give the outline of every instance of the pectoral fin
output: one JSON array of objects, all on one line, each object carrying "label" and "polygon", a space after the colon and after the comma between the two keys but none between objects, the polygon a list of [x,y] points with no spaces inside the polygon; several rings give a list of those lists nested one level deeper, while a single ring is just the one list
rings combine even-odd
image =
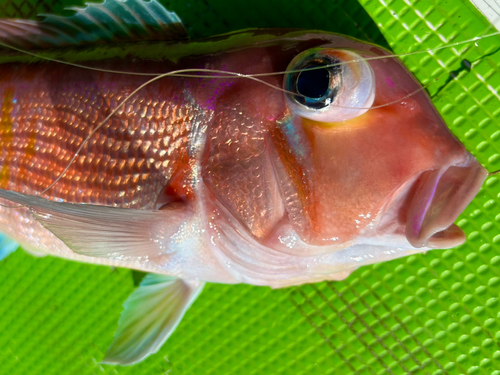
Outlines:
[{"label": "pectoral fin", "polygon": [[0,189],[0,197],[29,207],[35,219],[65,243],[74,252],[82,255],[94,257],[103,257],[111,259],[120,259],[146,256],[152,258],[175,251],[171,246],[171,240],[192,214],[188,207],[181,205],[171,210],[147,210],[120,208],[86,204],[76,204],[51,201],[43,198]]},{"label": "pectoral fin", "polygon": [[7,257],[10,253],[14,252],[19,246],[19,244],[5,235],[0,233],[0,261]]},{"label": "pectoral fin", "polygon": [[103,363],[127,365],[140,361],[149,355],[157,352],[176,328],[185,313],[202,290],[204,283],[185,281],[174,277],[152,274],[148,274],[142,281],[139,286],[123,304],[124,309],[120,318],[113,342],[106,353]]}]

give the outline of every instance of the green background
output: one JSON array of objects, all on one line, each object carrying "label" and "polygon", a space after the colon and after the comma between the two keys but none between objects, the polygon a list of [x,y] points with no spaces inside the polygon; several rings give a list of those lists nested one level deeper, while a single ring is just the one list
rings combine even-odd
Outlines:
[{"label": "green background", "polygon": [[[134,273],[128,270],[79,264],[49,257],[37,259],[19,250],[0,263],[0,374],[393,374],[415,373],[422,374],[500,374],[500,211],[499,206],[500,176],[491,176],[457,222],[468,234],[467,243],[459,248],[419,255],[360,269],[343,282],[327,282],[280,290],[242,285],[208,285],[160,352],[137,365],[126,367],[103,365],[99,363],[112,339],[122,304],[134,287]],[[390,47],[397,53],[422,50],[472,38],[488,32],[488,23],[467,0],[434,1],[430,0],[343,0],[237,0],[173,0],[163,2],[183,19],[191,36],[198,37],[249,27],[295,27],[321,29],[343,33]],[[500,43],[499,36],[477,42],[404,58],[405,63],[427,88],[439,110],[452,130],[489,170],[500,169]],[[39,12],[61,12],[64,6],[83,4],[69,0],[0,0],[0,16],[32,18]],[[462,58],[474,63],[471,72],[463,68]]]}]

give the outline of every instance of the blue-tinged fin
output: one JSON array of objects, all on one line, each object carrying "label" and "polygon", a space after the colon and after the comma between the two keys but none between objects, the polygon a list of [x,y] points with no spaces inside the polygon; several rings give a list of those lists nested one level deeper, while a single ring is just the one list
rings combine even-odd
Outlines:
[{"label": "blue-tinged fin", "polygon": [[0,261],[7,257],[10,253],[14,252],[19,246],[19,244],[4,234],[0,233]]},{"label": "blue-tinged fin", "polygon": [[103,363],[127,365],[135,363],[158,351],[178,325],[187,310],[202,290],[205,283],[186,281],[174,277],[154,274],[148,274],[142,281],[139,286],[129,297],[123,305],[124,309],[120,317],[117,330],[113,342],[107,351]]},{"label": "blue-tinged fin", "polygon": [[15,47],[23,49],[59,47],[73,45],[154,40],[175,40],[186,39],[188,35],[178,16],[164,8],[157,0],[106,0],[102,3],[89,3],[83,8],[69,8],[77,12],[69,17],[43,14],[45,20],[37,21],[14,19],[0,20],[0,42]]}]

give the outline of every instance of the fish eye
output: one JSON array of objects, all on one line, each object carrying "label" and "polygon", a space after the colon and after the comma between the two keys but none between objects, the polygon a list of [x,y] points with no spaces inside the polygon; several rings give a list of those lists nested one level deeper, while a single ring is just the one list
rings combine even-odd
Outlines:
[{"label": "fish eye", "polygon": [[309,119],[324,122],[337,122],[349,120],[366,112],[373,103],[375,93],[374,74],[369,64],[357,53],[347,50],[324,48],[314,48],[303,52],[296,56],[289,64],[284,79],[284,89],[288,91],[285,95],[289,106],[296,114]]},{"label": "fish eye", "polygon": [[291,81],[289,85],[290,89],[289,91],[296,92],[301,95],[295,95],[294,100],[307,107],[314,109],[319,109],[329,106],[337,94],[341,78],[341,68],[337,65],[330,66],[331,60],[318,60],[309,62],[300,69],[305,69],[290,75]]}]

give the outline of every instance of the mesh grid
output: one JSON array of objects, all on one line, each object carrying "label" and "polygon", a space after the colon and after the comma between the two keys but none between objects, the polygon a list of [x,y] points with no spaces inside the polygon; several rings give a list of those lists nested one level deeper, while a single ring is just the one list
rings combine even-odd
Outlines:
[{"label": "mesh grid", "polygon": [[[247,286],[208,285],[168,342],[157,354],[130,368],[98,364],[112,338],[123,302],[135,285],[132,271],[79,264],[51,258],[35,258],[22,252],[16,252],[0,263],[0,374],[336,374],[340,372],[347,374],[500,374],[500,213],[499,204],[500,176],[489,177],[476,198],[460,217],[458,223],[468,234],[467,244],[455,249],[432,252],[360,269],[342,282],[321,283],[280,290]],[[347,0],[341,1],[259,0],[231,2],[226,0],[171,0],[163,3],[180,15],[193,38],[249,27],[300,27],[336,31],[388,46],[398,53],[425,49],[472,38],[492,30],[477,10],[466,0],[443,1],[423,0]],[[426,84],[435,104],[452,130],[489,170],[500,169],[500,52],[500,38],[496,37],[427,54],[407,56],[403,60],[420,81]],[[44,12],[61,12],[64,6],[82,5],[83,1],[61,0],[7,0],[0,3],[0,16],[29,18]],[[462,66],[463,58],[474,64],[470,72]]]}]

